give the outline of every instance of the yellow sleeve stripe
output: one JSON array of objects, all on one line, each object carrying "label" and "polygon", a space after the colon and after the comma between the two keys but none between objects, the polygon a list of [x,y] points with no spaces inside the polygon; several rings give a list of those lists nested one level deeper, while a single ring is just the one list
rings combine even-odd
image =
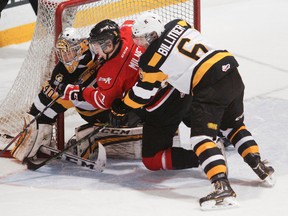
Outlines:
[{"label": "yellow sleeve stripe", "polygon": [[141,76],[141,81],[144,82],[154,83],[158,81],[159,82],[161,82],[167,79],[168,79],[168,75],[167,75],[160,71],[155,73],[148,73],[141,71],[140,78]]},{"label": "yellow sleeve stripe", "polygon": [[143,106],[144,106],[144,104],[140,104],[136,102],[131,99],[130,98],[128,93],[124,98],[124,100],[123,100],[125,104],[135,109],[139,108]]},{"label": "yellow sleeve stripe", "polygon": [[[57,100],[57,103],[63,106],[64,108],[68,109],[74,107],[74,103],[73,105],[72,101],[68,100],[64,100],[60,98]],[[52,99],[54,99],[59,95],[56,93],[54,93],[52,97]]]},{"label": "yellow sleeve stripe", "polygon": [[183,20],[180,21],[176,24],[178,24],[184,27],[184,26],[188,26],[187,22]]},{"label": "yellow sleeve stripe", "polygon": [[72,102],[73,101],[64,100],[60,98],[57,100],[57,103],[62,105],[64,108],[68,109],[75,106],[74,105]]},{"label": "yellow sleeve stripe", "polygon": [[195,75],[192,82],[192,88],[194,88],[201,80],[206,73],[215,63],[219,61],[225,57],[233,55],[228,52],[221,52],[219,53],[218,53],[213,56],[202,64],[195,73]]},{"label": "yellow sleeve stripe", "polygon": [[160,60],[161,60],[162,57],[163,56],[158,53],[155,53],[151,59],[148,63],[148,66],[155,67]]}]

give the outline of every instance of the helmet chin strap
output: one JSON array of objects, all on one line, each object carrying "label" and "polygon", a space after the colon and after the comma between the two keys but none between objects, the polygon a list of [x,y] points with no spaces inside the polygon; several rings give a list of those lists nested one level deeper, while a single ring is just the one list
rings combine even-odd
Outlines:
[{"label": "helmet chin strap", "polygon": [[106,56],[106,60],[110,59],[109,58],[109,52],[107,55],[105,52]]},{"label": "helmet chin strap", "polygon": [[105,60],[108,60],[109,58],[110,53],[114,51],[112,51],[107,53],[102,50],[105,55]]},{"label": "helmet chin strap", "polygon": [[[107,53],[101,48],[103,52],[106,55],[106,60],[109,60],[110,57],[111,57],[115,50],[116,50],[116,46],[114,44],[112,46],[113,46],[113,49],[110,52]],[[111,55],[110,54],[111,54]],[[110,56],[109,56],[110,55]]]}]

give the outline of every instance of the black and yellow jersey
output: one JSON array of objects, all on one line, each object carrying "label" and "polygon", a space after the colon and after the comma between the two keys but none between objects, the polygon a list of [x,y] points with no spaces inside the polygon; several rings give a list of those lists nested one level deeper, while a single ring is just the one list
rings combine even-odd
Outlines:
[{"label": "black and yellow jersey", "polygon": [[[30,114],[36,116],[39,112],[43,111],[46,106],[54,99],[58,96],[57,89],[62,83],[66,84],[70,83],[75,85],[80,84],[84,87],[90,86],[97,87],[96,79],[95,81],[98,68],[101,66],[102,62],[99,62],[95,55],[88,49],[82,56],[77,67],[74,71],[68,71],[68,70],[63,63],[59,61],[54,68],[52,72],[51,78],[45,82],[39,94],[35,98],[30,110]],[[45,111],[38,120],[38,122],[45,123],[54,123],[56,118],[59,113],[63,113],[70,108],[75,107],[78,113],[83,117],[91,118],[95,115],[99,113],[99,110],[94,107],[89,103],[84,101],[73,100],[69,101],[59,98],[55,104]]]},{"label": "black and yellow jersey", "polygon": [[170,22],[165,25],[165,29],[160,38],[151,43],[145,52],[141,57],[139,63],[140,69],[140,79],[132,89],[128,93],[124,99],[124,102],[131,107],[136,108],[142,107],[150,101],[152,97],[156,94],[163,84],[168,83],[183,93],[188,94],[195,94],[199,90],[204,87],[214,84],[224,76],[233,70],[238,64],[232,54],[225,50],[220,50],[215,48],[202,36],[200,32],[195,29],[184,20],[177,19]]}]

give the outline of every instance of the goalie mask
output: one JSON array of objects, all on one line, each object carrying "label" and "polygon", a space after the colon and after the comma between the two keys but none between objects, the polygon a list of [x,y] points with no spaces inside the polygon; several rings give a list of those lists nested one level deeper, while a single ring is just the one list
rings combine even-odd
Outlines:
[{"label": "goalie mask", "polygon": [[164,25],[161,19],[158,15],[151,12],[145,12],[137,17],[132,27],[132,34],[133,40],[136,45],[146,47],[150,45],[154,40],[161,36],[161,35],[164,30]]},{"label": "goalie mask", "polygon": [[88,42],[87,40],[83,38],[81,34],[74,28],[68,27],[70,28],[67,28],[60,34],[56,43],[56,53],[58,58],[65,66],[69,72],[70,73],[74,72],[78,65],[80,60],[83,58],[83,53],[89,49]]},{"label": "goalie mask", "polygon": [[89,44],[91,51],[97,54],[101,53],[101,50],[106,56],[106,57],[115,50],[115,46],[120,42],[120,30],[118,24],[111,20],[107,19],[100,22],[94,26],[90,33]]}]

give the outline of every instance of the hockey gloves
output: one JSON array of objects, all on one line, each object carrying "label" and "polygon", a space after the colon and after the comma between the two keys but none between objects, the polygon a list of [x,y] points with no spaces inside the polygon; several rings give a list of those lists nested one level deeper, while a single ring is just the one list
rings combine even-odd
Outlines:
[{"label": "hockey gloves", "polygon": [[84,99],[82,95],[84,89],[85,88],[79,85],[75,85],[69,84],[65,87],[65,89],[61,98],[64,100],[71,100],[84,101]]},{"label": "hockey gloves", "polygon": [[111,110],[109,118],[110,122],[110,126],[113,127],[118,127],[127,125],[128,121],[128,112],[132,109],[124,103],[119,97],[117,100],[116,98],[112,104],[111,109]]}]

